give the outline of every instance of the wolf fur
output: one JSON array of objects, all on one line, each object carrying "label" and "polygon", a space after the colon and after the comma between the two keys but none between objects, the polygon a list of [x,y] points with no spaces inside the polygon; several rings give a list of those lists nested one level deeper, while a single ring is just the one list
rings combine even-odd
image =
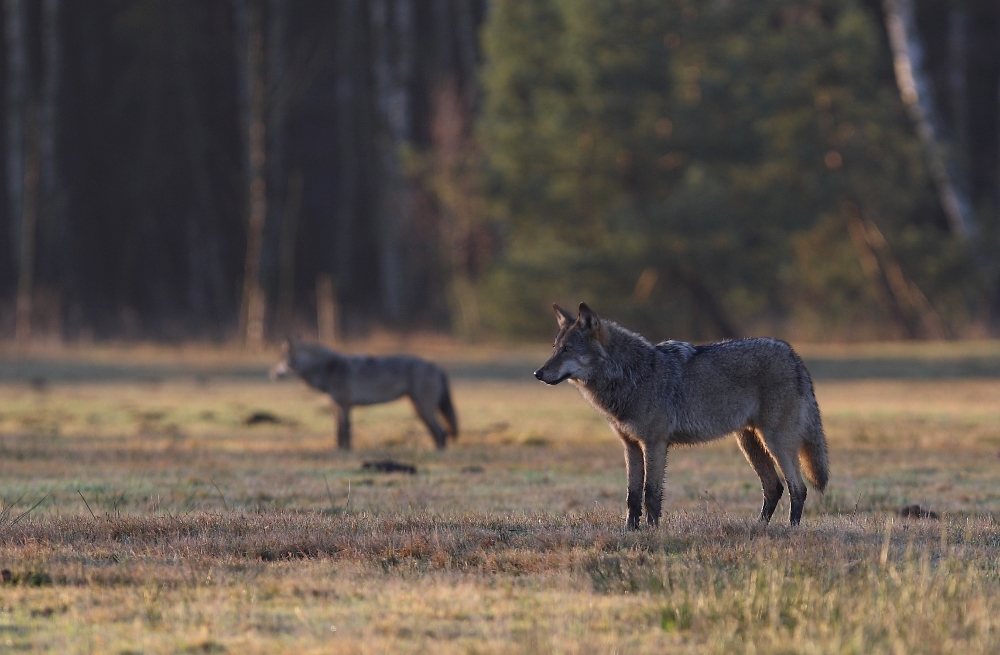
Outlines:
[{"label": "wolf fur", "polygon": [[759,517],[762,523],[769,522],[784,490],[775,466],[788,486],[791,502],[789,523],[799,524],[807,492],[801,473],[820,491],[824,491],[828,480],[827,446],[811,379],[801,359],[786,342],[767,338],[742,339],[697,346],[678,341],[665,341],[654,346],[644,338],[610,321],[603,321],[585,304],[580,305],[578,317],[554,304],[559,328],[549,360],[535,372],[536,378],[552,386],[568,379],[607,420],[624,444],[627,470],[627,528],[638,528],[644,505],[648,525],[659,524],[667,451],[671,446],[699,444],[732,434],[761,481],[764,501]]},{"label": "wolf fur", "polygon": [[[310,386],[326,393],[333,399],[337,414],[337,444],[340,449],[349,450],[351,446],[350,411],[353,406],[390,402],[406,395],[410,398],[419,417],[428,428],[438,449],[446,448],[447,437],[458,438],[458,424],[446,374],[439,366],[414,356],[402,355],[376,357],[364,355],[343,355],[318,344],[289,339],[285,344],[283,358],[273,368],[270,375],[274,380],[293,372]],[[436,420],[439,411],[447,424],[447,430]]]}]

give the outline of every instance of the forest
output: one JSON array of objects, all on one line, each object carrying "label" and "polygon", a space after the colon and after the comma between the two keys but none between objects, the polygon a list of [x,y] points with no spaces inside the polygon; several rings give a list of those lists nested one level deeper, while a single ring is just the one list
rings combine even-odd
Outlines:
[{"label": "forest", "polygon": [[983,0],[320,0],[4,0],[0,77],[4,179],[0,194],[0,337],[24,342],[124,339],[241,341],[256,346],[295,330],[328,338],[362,336],[376,329],[443,332],[471,341],[494,336],[532,338],[551,333],[550,303],[587,301],[600,311],[657,336],[698,340],[762,333],[802,340],[948,339],[1000,333],[1000,136],[1000,5]]}]

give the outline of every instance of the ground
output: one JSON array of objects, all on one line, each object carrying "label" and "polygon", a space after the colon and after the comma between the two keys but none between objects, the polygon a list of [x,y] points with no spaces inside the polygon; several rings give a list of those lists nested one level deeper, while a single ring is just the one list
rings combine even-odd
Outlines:
[{"label": "ground", "polygon": [[[355,451],[337,453],[329,402],[297,381],[269,383],[265,372],[276,356],[209,348],[89,348],[0,353],[0,542],[0,632],[0,650],[71,653],[418,653],[662,653],[984,653],[1000,651],[1000,527],[992,518],[1000,509],[1000,343],[800,348],[813,374],[830,445],[831,483],[825,496],[811,490],[800,528],[787,527],[787,497],[767,529],[755,523],[761,495],[756,478],[732,440],[670,452],[662,521],[659,529],[623,532],[625,472],[621,446],[600,417],[569,386],[545,387],[530,376],[547,354],[544,347],[474,348],[427,342],[350,344],[350,348],[420,352],[449,369],[462,432],[458,444],[439,454],[406,401],[354,411]],[[384,458],[416,465],[416,475],[367,471],[363,463]],[[902,517],[898,510],[916,504],[935,517]]]}]

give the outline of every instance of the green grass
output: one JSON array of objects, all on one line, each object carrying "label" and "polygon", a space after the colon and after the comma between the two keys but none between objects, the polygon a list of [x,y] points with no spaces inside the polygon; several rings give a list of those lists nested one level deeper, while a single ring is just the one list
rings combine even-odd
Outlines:
[{"label": "green grass", "polygon": [[[624,533],[624,467],[620,443],[571,387],[546,388],[529,378],[534,350],[480,352],[416,344],[451,367],[462,434],[456,446],[439,454],[405,401],[354,411],[355,452],[333,451],[332,419],[327,401],[295,382],[271,384],[262,376],[269,358],[214,351],[74,351],[25,357],[4,356],[0,387],[0,495],[14,507],[0,518],[0,566],[11,578],[0,586],[0,651],[75,653],[377,653],[664,652],[719,653],[983,653],[1000,651],[1000,525],[992,519],[1000,509],[1000,379],[889,376],[903,360],[916,371],[949,357],[976,358],[973,350],[892,349],[885,370],[866,349],[816,352],[838,362],[866,359],[863,380],[818,376],[817,391],[830,443],[832,478],[827,495],[810,494],[801,528],[788,529],[786,500],[766,530],[753,520],[761,500],[757,480],[732,440],[670,452],[661,528]],[[363,461],[384,457],[415,464],[416,476],[363,471]],[[941,515],[941,520],[899,518],[896,509],[916,503]],[[273,413],[282,423],[247,426],[244,419],[258,410]],[[41,505],[15,523],[14,519],[42,498]]]}]

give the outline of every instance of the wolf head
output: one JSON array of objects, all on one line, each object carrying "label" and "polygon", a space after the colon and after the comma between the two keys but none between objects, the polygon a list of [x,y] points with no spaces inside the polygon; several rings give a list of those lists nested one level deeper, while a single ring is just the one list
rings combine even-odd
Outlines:
[{"label": "wolf head", "polygon": [[270,376],[272,380],[280,379],[292,373],[302,374],[315,366],[328,360],[331,354],[328,350],[321,345],[303,342],[297,337],[287,337],[283,346],[281,360],[270,370]]},{"label": "wolf head", "polygon": [[534,374],[537,379],[551,385],[557,384],[565,380],[587,381],[590,376],[590,370],[599,358],[606,356],[607,333],[598,316],[584,303],[580,303],[579,314],[576,318],[569,312],[554,304],[559,330],[553,345],[553,355]]}]

